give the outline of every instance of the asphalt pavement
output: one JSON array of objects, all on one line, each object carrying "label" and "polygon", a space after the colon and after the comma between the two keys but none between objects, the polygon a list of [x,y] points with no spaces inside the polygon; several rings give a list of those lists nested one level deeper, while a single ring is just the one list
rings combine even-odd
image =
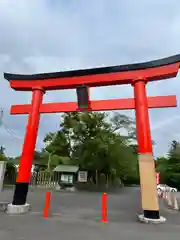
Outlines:
[{"label": "asphalt pavement", "polygon": [[[96,240],[116,239],[127,240],[131,239],[136,240],[144,239],[145,240],[156,239],[161,240],[172,239],[179,239],[180,233],[180,212],[168,209],[162,202],[160,203],[161,209],[161,215],[167,218],[166,223],[158,225],[140,223],[137,219],[137,214],[141,212],[140,195],[139,188],[126,188],[118,190],[120,192],[108,194],[108,217],[109,223],[105,224],[101,224],[101,193],[75,192],[76,193],[52,192],[50,215],[48,219],[43,219],[43,211],[45,195],[45,191],[39,190],[30,191],[28,197],[28,202],[32,205],[32,209],[28,214],[19,216],[9,216],[4,213],[0,213],[0,239],[5,240],[42,240],[69,240],[73,238],[73,240],[95,239]],[[13,190],[4,190],[0,195],[0,201],[12,201]]]}]

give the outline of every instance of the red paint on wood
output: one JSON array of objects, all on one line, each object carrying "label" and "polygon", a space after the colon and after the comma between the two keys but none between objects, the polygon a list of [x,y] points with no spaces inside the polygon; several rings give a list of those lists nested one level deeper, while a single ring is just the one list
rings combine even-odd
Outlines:
[{"label": "red paint on wood", "polygon": [[[135,103],[134,98],[128,98],[126,99],[120,99],[104,100],[90,101],[89,107],[90,105],[90,108],[86,110],[89,111],[99,111],[120,110],[126,110],[135,109]],[[80,111],[78,107],[76,102],[62,102],[60,103],[46,103],[41,105],[40,109],[40,113],[49,113],[68,112],[73,112]],[[176,107],[177,105],[176,96],[172,95],[168,96],[166,96],[148,97],[148,108],[159,108],[172,107]],[[31,106],[30,104],[26,104],[24,105],[13,105],[11,108],[10,113],[13,114],[28,114],[31,110]]]},{"label": "red paint on wood", "polygon": [[148,102],[146,94],[146,86],[145,82],[146,81],[140,80],[134,82],[134,95],[135,99],[136,117],[136,129],[138,145],[138,152],[141,153],[152,153],[152,142],[151,137],[149,120],[148,109]]},{"label": "red paint on wood", "polygon": [[10,81],[10,85],[13,89],[21,91],[30,91],[34,88],[38,87],[42,87],[46,90],[72,89],[82,85],[86,85],[90,87],[103,86],[113,85],[130,84],[132,83],[133,79],[136,79],[140,77],[144,78],[148,81],[152,81],[165,79],[169,78],[176,77],[179,67],[179,63],[174,63],[176,64],[172,64],[164,66],[138,70],[119,72],[111,73],[95,74],[83,76],[56,78],[52,79],[34,80],[14,80]]},{"label": "red paint on wood", "polygon": [[40,116],[39,110],[42,102],[44,92],[43,91],[39,89],[35,89],[33,92],[32,97],[32,106],[29,112],[29,116],[26,131],[26,133],[23,146],[22,155],[20,160],[20,164],[17,178],[17,182],[29,182],[31,174],[32,162],[33,160],[35,147],[38,129]]}]

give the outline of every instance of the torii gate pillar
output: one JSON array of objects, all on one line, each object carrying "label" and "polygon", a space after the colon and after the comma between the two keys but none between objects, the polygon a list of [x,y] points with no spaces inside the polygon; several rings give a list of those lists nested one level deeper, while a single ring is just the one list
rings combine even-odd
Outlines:
[{"label": "torii gate pillar", "polygon": [[[36,143],[40,117],[40,107],[42,103],[44,91],[43,88],[38,87],[40,88],[36,88],[32,89],[32,95],[31,110],[28,117],[28,121],[26,131],[26,135],[25,135],[20,164],[18,175],[16,182],[12,205],[10,204],[8,207],[8,212],[10,213],[17,212],[17,206],[19,211],[20,212],[24,212],[29,210],[29,204],[26,203],[27,194],[28,192],[29,182],[31,178],[31,173],[32,163],[34,156],[34,151]],[[16,208],[13,207],[16,206]]]},{"label": "torii gate pillar", "polygon": [[150,219],[160,219],[159,211],[159,207],[157,193],[156,177],[155,172],[155,167],[152,146],[152,142],[151,137],[149,120],[148,111],[148,103],[146,93],[146,83],[144,79],[138,79],[133,81],[134,91],[135,104],[136,114],[136,129],[138,145],[139,164],[140,180],[141,186],[141,190],[142,208],[144,212],[144,217]]}]

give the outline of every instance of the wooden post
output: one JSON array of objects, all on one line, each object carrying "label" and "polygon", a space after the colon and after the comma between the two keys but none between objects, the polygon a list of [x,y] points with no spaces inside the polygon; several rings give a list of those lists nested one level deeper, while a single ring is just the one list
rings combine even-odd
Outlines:
[{"label": "wooden post", "polygon": [[12,204],[15,205],[25,205],[26,201],[31,174],[32,163],[34,156],[34,152],[35,148],[38,129],[40,117],[40,111],[39,113],[40,106],[42,103],[44,91],[40,88],[37,88],[33,90],[32,99],[31,112],[30,110],[28,121],[25,138],[22,152],[22,156],[21,156],[19,169],[17,178],[16,183],[14,195]]},{"label": "wooden post", "polygon": [[144,213],[144,218],[155,219],[159,219],[160,217],[159,212],[159,208],[157,192],[156,177],[154,160],[152,148],[152,143],[150,129],[148,110],[148,105],[146,93],[146,84],[145,79],[138,79],[133,82],[134,88],[135,105],[136,113],[136,127],[138,146],[139,162],[139,166],[141,186],[141,190],[142,206]]}]

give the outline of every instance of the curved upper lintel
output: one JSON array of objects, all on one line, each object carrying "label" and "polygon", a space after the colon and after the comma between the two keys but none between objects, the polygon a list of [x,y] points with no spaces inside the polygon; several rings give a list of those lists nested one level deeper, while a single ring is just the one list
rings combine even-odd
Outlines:
[{"label": "curved upper lintel", "polygon": [[104,74],[112,73],[125,72],[132,71],[141,70],[160,67],[169,65],[177,63],[180,63],[180,54],[176,54],[178,55],[171,56],[169,57],[147,62],[139,63],[124,65],[113,66],[107,67],[102,67],[89,69],[85,69],[68,71],[49,73],[45,73],[28,75],[18,74],[4,73],[4,78],[8,80],[8,81],[19,80],[25,81],[30,80],[43,80],[47,79],[64,78],[78,77],[91,75]]}]

